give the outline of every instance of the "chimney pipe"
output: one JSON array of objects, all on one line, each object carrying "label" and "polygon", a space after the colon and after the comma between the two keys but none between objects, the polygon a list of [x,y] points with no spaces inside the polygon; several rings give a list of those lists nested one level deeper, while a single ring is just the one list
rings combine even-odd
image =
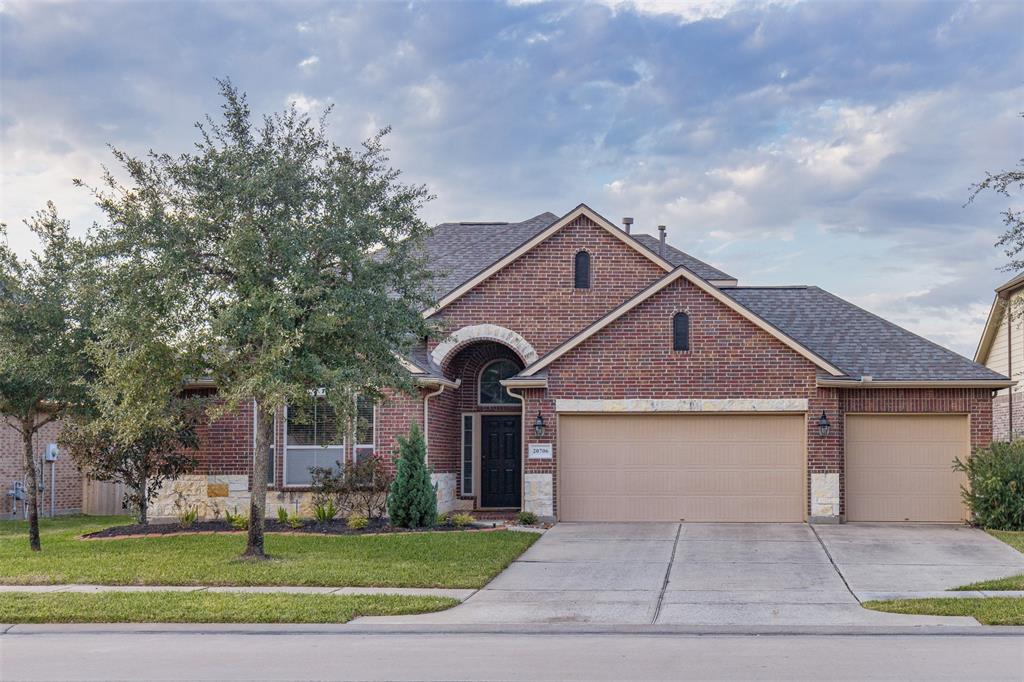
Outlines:
[{"label": "chimney pipe", "polygon": [[632,217],[623,217],[622,220],[624,227],[625,232],[629,235],[631,230],[631,226],[634,221]]},{"label": "chimney pipe", "polygon": [[660,235],[659,256],[663,258],[665,257],[666,237],[666,225],[659,225],[658,228]]}]

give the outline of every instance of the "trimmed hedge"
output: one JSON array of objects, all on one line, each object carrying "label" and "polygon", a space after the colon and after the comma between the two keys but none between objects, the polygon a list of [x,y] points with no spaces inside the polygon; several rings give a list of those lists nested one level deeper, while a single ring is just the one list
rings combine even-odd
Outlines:
[{"label": "trimmed hedge", "polygon": [[971,488],[962,488],[962,496],[972,513],[974,523],[987,529],[1024,531],[1024,438],[1010,442],[994,442],[988,448],[978,449],[967,461],[955,460],[953,469],[967,473]]}]

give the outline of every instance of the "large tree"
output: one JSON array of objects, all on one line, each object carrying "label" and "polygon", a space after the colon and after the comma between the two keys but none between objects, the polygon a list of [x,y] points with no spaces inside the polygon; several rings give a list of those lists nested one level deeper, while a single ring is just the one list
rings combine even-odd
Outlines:
[{"label": "large tree", "polygon": [[[1003,249],[1010,262],[1003,266],[1004,270],[1016,272],[1024,270],[1024,209],[1010,207],[1002,212],[1004,231],[997,241],[996,246]],[[1019,192],[1024,193],[1024,158],[1020,158],[1015,169],[1004,170],[994,173],[986,172],[986,178],[972,186],[968,202],[972,202],[981,193],[990,191],[1008,198],[1014,197],[1011,192],[1014,188]]]},{"label": "large tree", "polygon": [[32,440],[42,428],[83,405],[85,397],[82,380],[87,372],[88,362],[84,350],[89,332],[89,311],[82,303],[78,285],[83,249],[81,241],[71,236],[67,221],[61,220],[51,202],[45,209],[26,222],[41,242],[41,247],[27,259],[20,259],[6,242],[6,227],[0,225],[0,412],[8,425],[20,434],[27,482],[26,498],[29,515],[29,541],[32,550],[41,550],[38,521],[38,471]]},{"label": "large tree", "polygon": [[216,384],[221,402],[210,412],[211,419],[252,399],[256,413],[255,455],[250,479],[251,503],[247,556],[263,558],[267,471],[276,409],[285,404],[308,407],[319,391],[342,417],[351,417],[356,393],[378,400],[386,387],[411,388],[410,377],[398,358],[412,343],[432,332],[420,312],[430,304],[430,273],[422,256],[421,239],[429,228],[417,215],[429,195],[425,187],[401,184],[383,145],[385,129],[354,150],[340,147],[328,138],[325,116],[315,121],[293,106],[254,123],[245,97],[228,81],[221,81],[222,116],[197,124],[198,136],[194,151],[176,156],[152,153],[141,159],[115,149],[114,155],[131,181],[124,187],[110,173],[95,194],[108,219],[97,236],[126,262],[136,263],[175,306],[178,342],[203,350],[202,365]]}]

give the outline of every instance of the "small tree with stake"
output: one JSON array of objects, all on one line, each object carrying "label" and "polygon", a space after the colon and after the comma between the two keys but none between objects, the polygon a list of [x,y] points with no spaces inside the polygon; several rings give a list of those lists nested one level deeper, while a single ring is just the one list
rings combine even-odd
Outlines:
[{"label": "small tree with stake", "polygon": [[0,224],[0,415],[21,436],[24,468],[26,474],[30,548],[35,551],[41,550],[38,519],[38,475],[32,440],[44,426],[64,417],[84,404],[85,395],[81,380],[87,371],[88,363],[84,349],[88,333],[89,311],[81,303],[77,281],[83,248],[81,242],[70,235],[68,223],[58,217],[55,207],[51,204],[26,223],[41,240],[42,248],[25,261],[21,260],[6,243],[6,227]]},{"label": "small tree with stake", "polygon": [[396,463],[396,473],[388,500],[388,511],[391,523],[398,526],[414,528],[431,526],[435,524],[437,516],[436,492],[430,478],[430,472],[426,464],[426,443],[419,426],[413,422],[408,437],[398,436],[399,448],[399,457]]},{"label": "small tree with stake", "polygon": [[196,464],[195,456],[189,451],[195,450],[199,444],[195,426],[198,415],[195,410],[182,404],[172,408],[181,412],[170,425],[162,426],[149,425],[127,442],[118,430],[104,427],[103,419],[80,425],[71,423],[62,434],[61,441],[71,452],[78,466],[93,479],[104,481],[116,481],[125,484],[124,506],[135,511],[139,524],[148,525],[148,505],[165,481],[174,479],[193,470]]}]

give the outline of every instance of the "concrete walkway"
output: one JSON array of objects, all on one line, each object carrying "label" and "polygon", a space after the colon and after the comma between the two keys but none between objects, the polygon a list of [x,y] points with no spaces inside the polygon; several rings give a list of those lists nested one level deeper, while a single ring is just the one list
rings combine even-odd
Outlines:
[{"label": "concrete walkway", "polygon": [[195,592],[228,593],[348,595],[367,595],[386,594],[410,596],[430,596],[456,599],[463,602],[478,590],[472,589],[416,588],[384,587],[323,587],[301,586],[186,586],[62,584],[58,585],[0,585],[0,594],[20,592],[41,593],[69,592],[74,593],[121,592]]},{"label": "concrete walkway", "polygon": [[[891,614],[862,609],[855,591],[848,587],[840,565],[835,564],[813,529],[805,524],[613,524],[562,523],[555,526],[497,578],[458,607],[435,614],[363,619],[359,622],[476,624],[583,623],[729,626],[869,626],[930,625],[977,626],[975,619]],[[977,574],[962,565],[959,584],[973,581]],[[969,542],[999,542],[983,534],[962,536]],[[1001,575],[1012,574],[1011,561]],[[870,545],[869,533],[858,536]],[[926,542],[941,542],[934,536]]]}]

